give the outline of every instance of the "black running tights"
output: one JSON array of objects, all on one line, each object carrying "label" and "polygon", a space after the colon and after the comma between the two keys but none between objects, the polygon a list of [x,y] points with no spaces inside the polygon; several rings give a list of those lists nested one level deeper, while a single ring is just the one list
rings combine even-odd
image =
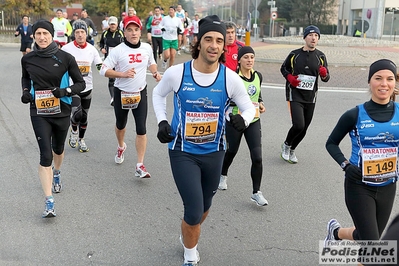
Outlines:
[{"label": "black running tights", "polygon": [[379,240],[383,231],[385,228],[389,219],[394,201],[396,190],[396,183],[393,183],[386,186],[370,186],[366,185],[360,181],[353,180],[349,178],[345,178],[345,199],[346,205],[356,228],[353,234],[354,240]]}]

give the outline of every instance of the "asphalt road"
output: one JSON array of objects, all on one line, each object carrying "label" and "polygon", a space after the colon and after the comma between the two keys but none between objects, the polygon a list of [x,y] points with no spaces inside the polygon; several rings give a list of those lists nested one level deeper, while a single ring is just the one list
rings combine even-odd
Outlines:
[{"label": "asphalt road", "polygon": [[[64,163],[61,170],[64,190],[55,196],[57,217],[52,219],[41,219],[44,206],[44,199],[37,172],[39,160],[39,151],[30,122],[28,106],[20,102],[21,54],[16,47],[0,46],[0,137],[0,206],[0,265],[181,265],[183,250],[179,242],[180,226],[183,207],[171,174],[166,145],[159,143],[156,137],[157,125],[151,103],[147,122],[148,142],[145,165],[152,175],[151,179],[139,180],[134,177],[136,158],[134,143],[135,130],[133,116],[129,117],[126,138],[128,147],[123,165],[115,165],[114,160],[117,144],[114,132],[114,114],[109,102],[107,79],[94,72],[94,86],[92,106],[90,111],[86,142],[90,149],[89,153],[80,153],[66,145]],[[288,164],[279,157],[280,147],[291,124],[283,91],[280,87],[263,87],[262,92],[267,110],[262,116],[263,174],[262,191],[269,203],[267,207],[258,207],[251,201],[250,160],[245,140],[230,170],[227,191],[219,191],[216,195],[208,218],[203,225],[199,248],[201,259],[200,265],[214,266],[219,265],[318,265],[319,240],[323,240],[326,234],[326,224],[332,218],[337,218],[343,226],[352,226],[351,220],[344,203],[343,190],[343,173],[324,148],[325,141],[339,117],[344,111],[367,100],[370,96],[365,92],[332,89],[320,91],[314,119],[306,137],[297,149],[299,163],[295,165]],[[343,151],[349,156],[349,137],[342,144]],[[156,83],[148,76],[149,97]],[[395,204],[393,214],[399,213],[399,206]],[[171,113],[171,102],[169,101],[169,116]]]}]

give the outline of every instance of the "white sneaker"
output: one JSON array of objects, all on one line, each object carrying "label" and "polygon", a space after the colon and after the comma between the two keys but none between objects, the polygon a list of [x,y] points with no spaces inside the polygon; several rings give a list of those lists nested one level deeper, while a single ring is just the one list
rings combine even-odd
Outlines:
[{"label": "white sneaker", "polygon": [[298,160],[295,153],[295,150],[291,150],[290,148],[289,162],[294,164],[298,163]]},{"label": "white sneaker", "polygon": [[86,144],[83,138],[78,141],[79,147],[79,151],[82,152],[88,152],[89,150],[89,149]]},{"label": "white sneaker", "polygon": [[258,193],[252,194],[251,199],[252,201],[257,202],[255,203],[259,206],[264,206],[268,205],[268,201],[263,197],[265,196],[263,196],[261,191],[256,192]]},{"label": "white sneaker", "polygon": [[290,146],[289,146],[284,143],[283,142],[282,147],[281,158],[286,161],[289,161],[290,157]]},{"label": "white sneaker", "polygon": [[[196,250],[197,260],[195,261],[186,261],[185,259],[184,252],[183,254],[184,264],[182,265],[198,265],[196,264],[200,262],[200,257],[199,252],[200,251]],[[180,235],[179,238],[180,243],[183,247],[184,248],[185,248],[182,235]]]},{"label": "white sneaker", "polygon": [[168,66],[168,62],[166,61],[162,61],[162,68],[166,70]]},{"label": "white sneaker", "polygon": [[114,100],[115,99],[111,98],[110,103],[111,106],[114,106]]},{"label": "white sneaker", "polygon": [[335,219],[332,219],[328,222],[327,227],[327,235],[324,241],[324,247],[327,247],[329,242],[331,241],[335,241],[338,239],[335,239],[334,235],[334,231],[337,229],[341,228],[341,226],[339,222]]},{"label": "white sneaker", "polygon": [[46,199],[45,204],[45,209],[42,215],[42,218],[49,218],[56,217],[56,215],[54,209],[54,199],[52,196],[50,199]]},{"label": "white sneaker", "polygon": [[227,190],[227,176],[223,175],[221,175],[220,178],[220,180],[218,188],[220,190]]},{"label": "white sneaker", "polygon": [[68,142],[71,148],[75,148],[77,147],[78,139],[78,133],[77,131],[75,132],[71,129],[70,137]]},{"label": "white sneaker", "polygon": [[177,52],[178,55],[181,55],[181,53],[179,49]]},{"label": "white sneaker", "polygon": [[117,152],[115,156],[115,163],[118,164],[122,164],[124,160],[124,153],[127,147],[126,143],[124,143],[124,145],[121,149],[118,144]]},{"label": "white sneaker", "polygon": [[151,176],[150,174],[146,169],[143,163],[140,167],[138,167],[136,166],[135,176],[139,178],[150,178]]},{"label": "white sneaker", "polygon": [[61,177],[59,169],[58,171],[55,171],[53,168],[53,175],[52,188],[52,192],[55,193],[60,193],[62,189],[62,183],[60,177]]}]

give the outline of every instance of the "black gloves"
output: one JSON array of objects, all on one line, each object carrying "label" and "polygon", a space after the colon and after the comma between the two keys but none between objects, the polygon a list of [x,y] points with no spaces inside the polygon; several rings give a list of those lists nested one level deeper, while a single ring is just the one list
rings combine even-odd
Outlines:
[{"label": "black gloves", "polygon": [[29,91],[30,90],[23,90],[23,93],[21,97],[21,102],[25,104],[30,103],[33,99],[32,100],[32,96]]},{"label": "black gloves", "polygon": [[246,128],[245,122],[242,116],[238,114],[234,115],[231,112],[229,115],[231,124],[232,124],[235,129],[240,132],[244,131]]},{"label": "black gloves", "polygon": [[354,165],[350,164],[349,164],[345,167],[344,172],[345,170],[345,176],[353,180],[361,180],[362,178],[362,172],[360,168]]},{"label": "black gloves", "polygon": [[52,90],[53,95],[57,98],[61,98],[67,95],[67,93],[65,89],[61,89],[57,87]]},{"label": "black gloves", "polygon": [[167,121],[165,119],[158,124],[158,130],[157,137],[161,143],[167,143],[171,142],[174,138],[175,137],[171,135],[171,127]]}]

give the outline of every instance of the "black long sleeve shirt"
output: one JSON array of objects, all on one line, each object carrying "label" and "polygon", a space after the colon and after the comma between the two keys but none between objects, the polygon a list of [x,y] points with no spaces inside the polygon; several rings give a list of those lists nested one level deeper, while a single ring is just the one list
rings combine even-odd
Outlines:
[{"label": "black long sleeve shirt", "polygon": [[[343,138],[351,131],[355,128],[357,122],[359,110],[357,106],[343,113],[332,132],[328,138],[326,144],[326,148],[329,153],[334,160],[339,164],[347,160],[345,156],[339,147],[339,145]],[[385,105],[378,104],[370,100],[364,104],[365,109],[370,117],[374,120],[378,122],[386,122],[390,120],[394,114],[395,105],[392,101]]]},{"label": "black long sleeve shirt", "polygon": [[109,49],[115,47],[124,41],[124,35],[122,31],[118,29],[117,30],[113,32],[109,29],[102,33],[99,46],[100,46],[100,50],[104,48],[106,51],[105,58],[107,57],[109,53]]},{"label": "black long sleeve shirt", "polygon": [[[86,85],[75,59],[72,55],[59,49],[52,57],[39,57],[35,51],[29,53],[22,57],[21,61],[22,69],[22,77],[21,81],[22,85],[22,89],[26,88],[30,91],[33,87],[34,91],[43,90],[53,90],[55,87],[62,88],[70,87],[73,93],[76,94],[84,90]],[[61,113],[52,115],[52,117],[60,117],[69,116],[71,111],[70,105],[61,100]],[[37,112],[35,103],[34,101],[30,103],[30,112],[31,116],[37,116]],[[65,74],[68,74],[74,84],[69,87],[69,80]]]},{"label": "black long sleeve shirt", "polygon": [[313,90],[306,90],[293,88],[287,79],[286,86],[286,101],[293,101],[305,103],[315,103],[317,97],[318,85],[319,67],[323,66],[327,68],[327,77],[320,79],[324,82],[327,82],[330,78],[328,70],[328,65],[326,57],[324,53],[317,49],[310,51],[306,51],[302,48],[291,51],[281,66],[280,71],[286,80],[289,73],[295,76],[302,74],[316,77],[314,85]]}]

